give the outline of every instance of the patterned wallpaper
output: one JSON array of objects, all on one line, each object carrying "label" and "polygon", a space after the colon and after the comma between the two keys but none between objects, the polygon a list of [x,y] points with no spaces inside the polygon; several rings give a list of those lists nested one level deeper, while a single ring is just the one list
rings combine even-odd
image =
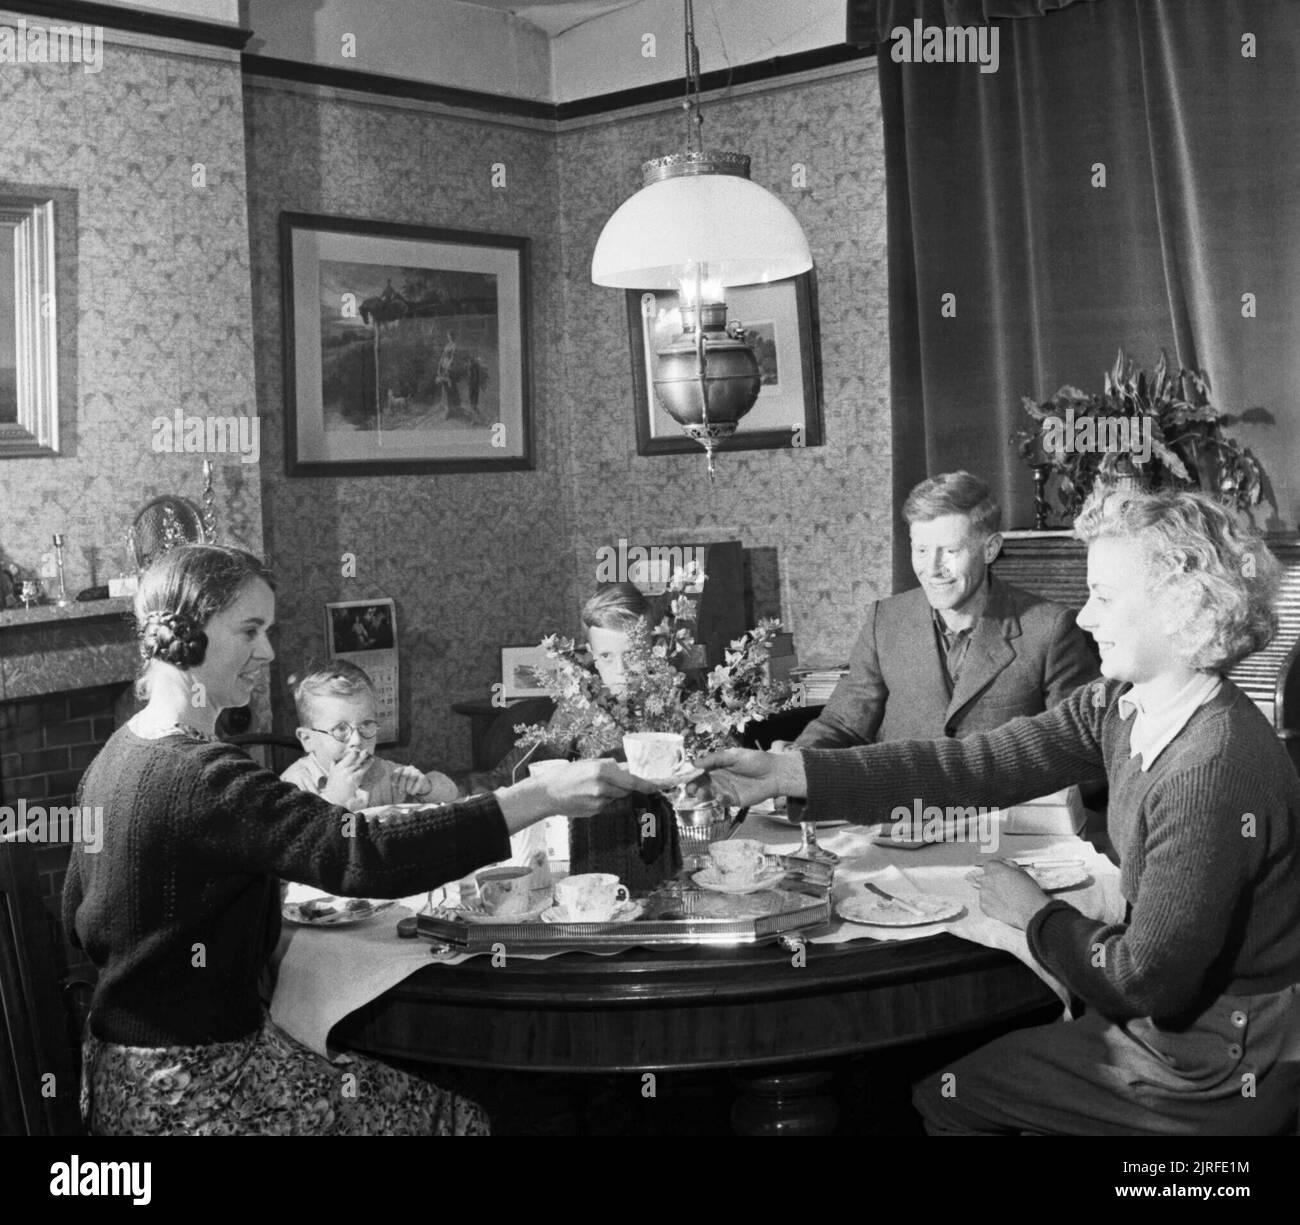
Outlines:
[{"label": "patterned wallpaper", "polygon": [[[35,572],[56,531],[63,533],[68,594],[126,570],[125,535],[135,513],[149,498],[172,492],[201,500],[203,454],[154,452],[154,417],[245,414],[253,410],[253,357],[240,68],[235,58],[194,57],[105,42],[102,71],[88,75],[77,65],[6,65],[1,73],[0,183],[69,189],[77,192],[76,304],[60,321],[74,331],[78,396],[63,424],[65,447],[58,457],[0,460],[0,557]],[[261,492],[256,466],[241,464],[239,454],[213,454],[223,538],[257,549],[261,547]]]},{"label": "patterned wallpaper", "polygon": [[[468,723],[448,709],[453,701],[483,700],[499,674],[498,647],[535,641],[551,629],[577,630],[577,611],[595,583],[596,548],[624,537],[635,544],[739,537],[752,552],[761,611],[783,611],[802,655],[846,655],[867,601],[888,591],[890,537],[884,173],[875,75],[868,71],[707,106],[709,141],[751,153],[757,182],[789,183],[791,161],[807,166],[807,191],[781,190],[808,232],[818,270],[826,440],[824,448],[724,454],[713,487],[706,481],[703,455],[637,457],[623,294],[590,284],[590,254],[603,221],[639,183],[639,162],[677,147],[681,126],[676,114],[618,121],[558,136],[250,82],[245,92],[258,407],[263,419],[263,500],[267,551],[279,577],[280,716],[287,719],[282,678],[322,648],[323,602],[383,595],[397,599],[406,741],[389,754],[424,765],[468,763]],[[379,478],[288,478],[283,475],[283,399],[278,216],[284,210],[490,230],[532,236],[536,468],[534,472]],[[339,576],[344,551],[359,556],[357,579]],[[506,190],[491,187],[490,164],[508,165]]]},{"label": "patterned wallpaper", "polygon": [[[262,477],[267,554],[278,575],[279,717],[291,728],[283,680],[310,657],[323,655],[324,602],[386,595],[396,599],[405,744],[385,752],[427,766],[469,763],[468,722],[449,711],[452,701],[485,700],[500,671],[499,647],[534,642],[566,618],[566,586],[559,565],[569,537],[561,495],[561,315],[554,290],[561,277],[554,135],[387,106],[320,98],[253,81],[245,92],[259,410],[266,420]],[[530,472],[290,479],[284,475],[282,343],[278,217],[284,210],[499,232],[532,237],[532,316],[536,469]],[[342,578],[341,554],[357,555],[357,578]],[[492,163],[506,163],[506,188],[492,187]]]}]

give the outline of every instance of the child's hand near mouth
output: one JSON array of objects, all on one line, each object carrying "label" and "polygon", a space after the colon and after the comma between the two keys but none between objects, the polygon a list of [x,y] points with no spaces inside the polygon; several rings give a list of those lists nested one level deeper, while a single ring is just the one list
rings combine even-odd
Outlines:
[{"label": "child's hand near mouth", "polygon": [[362,787],[362,780],[370,768],[374,756],[364,749],[352,747],[330,766],[321,796],[332,803],[354,810],[367,806],[369,795]]}]

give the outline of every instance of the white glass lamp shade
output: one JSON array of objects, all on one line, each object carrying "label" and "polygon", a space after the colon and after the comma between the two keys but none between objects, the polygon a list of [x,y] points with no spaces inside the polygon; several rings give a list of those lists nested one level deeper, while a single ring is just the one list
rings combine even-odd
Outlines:
[{"label": "white glass lamp shade", "polygon": [[725,286],[759,284],[798,275],[813,267],[807,240],[793,213],[770,191],[736,174],[692,174],[650,183],[624,202],[608,220],[597,242],[592,258],[592,279],[595,284],[628,289],[678,289],[686,269],[698,264],[707,266],[707,276]]}]

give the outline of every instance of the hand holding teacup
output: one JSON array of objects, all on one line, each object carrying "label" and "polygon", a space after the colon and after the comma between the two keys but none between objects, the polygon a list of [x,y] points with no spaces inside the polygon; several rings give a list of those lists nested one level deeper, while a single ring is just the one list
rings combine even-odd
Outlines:
[{"label": "hand holding teacup", "polygon": [[758,750],[731,748],[710,753],[697,760],[696,765],[707,771],[715,791],[735,807],[748,807],[775,796],[783,795],[801,798],[806,796],[807,785],[802,753],[797,751],[766,752]]},{"label": "hand holding teacup", "polygon": [[543,817],[563,814],[573,818],[595,816],[611,802],[635,791],[647,790],[647,784],[631,775],[624,766],[609,759],[588,759],[579,761],[562,763],[538,777],[532,777],[495,792],[509,831],[515,833]]}]

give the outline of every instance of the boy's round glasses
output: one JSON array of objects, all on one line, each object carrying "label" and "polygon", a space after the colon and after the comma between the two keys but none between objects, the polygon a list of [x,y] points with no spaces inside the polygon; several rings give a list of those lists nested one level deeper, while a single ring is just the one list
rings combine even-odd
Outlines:
[{"label": "boy's round glasses", "polygon": [[376,719],[366,720],[355,726],[346,722],[341,722],[329,729],[311,727],[311,730],[329,735],[341,743],[346,743],[355,729],[365,739],[371,739],[377,736],[380,724]]}]

